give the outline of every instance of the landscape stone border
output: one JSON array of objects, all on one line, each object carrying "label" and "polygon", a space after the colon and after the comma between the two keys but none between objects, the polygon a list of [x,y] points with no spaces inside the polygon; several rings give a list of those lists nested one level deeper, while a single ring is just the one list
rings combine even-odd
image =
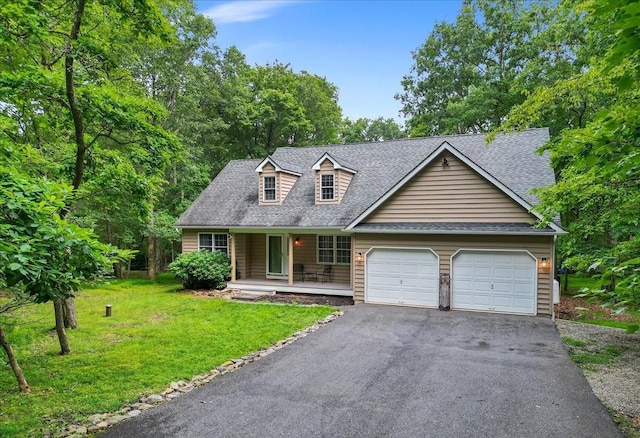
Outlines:
[{"label": "landscape stone border", "polygon": [[78,438],[97,433],[130,418],[136,417],[144,411],[180,396],[208,383],[220,376],[233,372],[246,365],[269,355],[277,350],[298,340],[317,330],[321,327],[331,322],[345,313],[341,311],[337,311],[318,321],[313,325],[295,333],[286,339],[277,342],[265,349],[249,354],[237,359],[232,359],[213,369],[208,372],[194,376],[190,381],[183,381],[171,382],[165,390],[160,393],[140,396],[139,401],[126,406],[115,412],[92,415],[83,423],[69,425],[64,430],[52,435],[45,435],[45,438],[51,437],[56,438]]}]

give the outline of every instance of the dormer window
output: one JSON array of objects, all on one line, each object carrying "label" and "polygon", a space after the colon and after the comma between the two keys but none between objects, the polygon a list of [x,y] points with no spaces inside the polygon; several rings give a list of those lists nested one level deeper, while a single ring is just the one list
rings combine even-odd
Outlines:
[{"label": "dormer window", "polygon": [[276,176],[263,176],[263,197],[264,201],[276,201]]},{"label": "dormer window", "polygon": [[321,174],[321,198],[323,201],[328,200],[335,200],[335,188],[334,183],[335,179],[333,173],[329,174]]}]

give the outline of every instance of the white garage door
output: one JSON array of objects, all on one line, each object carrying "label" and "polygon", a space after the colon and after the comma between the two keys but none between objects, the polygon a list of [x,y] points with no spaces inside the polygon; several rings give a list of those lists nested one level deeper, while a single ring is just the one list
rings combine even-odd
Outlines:
[{"label": "white garage door", "polygon": [[521,251],[461,251],[453,257],[452,278],[452,293],[451,306],[455,309],[514,313],[523,314],[536,314],[536,261],[528,253]]},{"label": "white garage door", "polygon": [[430,249],[381,248],[374,248],[366,255],[366,288],[365,301],[371,303],[398,304],[431,307],[438,307],[438,258]]}]

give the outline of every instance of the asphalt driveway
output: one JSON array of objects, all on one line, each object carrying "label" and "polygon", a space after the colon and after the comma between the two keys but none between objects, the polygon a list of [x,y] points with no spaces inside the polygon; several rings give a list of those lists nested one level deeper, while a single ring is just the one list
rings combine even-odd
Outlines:
[{"label": "asphalt driveway", "polygon": [[233,373],[225,375],[194,391],[148,411],[109,430],[104,437],[515,437],[620,437],[609,415],[591,390],[586,380],[564,351],[554,323],[545,318],[367,305],[348,307],[344,316],[302,339]]}]

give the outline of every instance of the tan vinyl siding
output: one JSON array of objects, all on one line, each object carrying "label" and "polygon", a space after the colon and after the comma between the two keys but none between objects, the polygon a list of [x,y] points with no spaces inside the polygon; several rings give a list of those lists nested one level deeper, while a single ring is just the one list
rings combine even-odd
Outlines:
[{"label": "tan vinyl siding", "polygon": [[[317,264],[317,257],[316,253],[317,239],[317,235],[296,235],[292,234],[290,238],[295,239],[297,236],[300,240],[300,246],[294,246],[293,254],[294,256],[293,263],[303,263],[305,272],[313,272],[322,271],[324,265]],[[351,271],[349,265],[333,265],[332,270],[332,282],[337,283],[350,284],[350,279]]]},{"label": "tan vinyl siding", "polygon": [[280,203],[283,202],[291,189],[296,182],[298,178],[294,175],[289,174],[281,172],[277,178],[277,182],[279,182],[280,188],[279,193],[279,197]]},{"label": "tan vinyl siding", "polygon": [[[263,166],[262,171],[258,175],[259,205],[277,205],[281,203],[279,201],[280,197],[280,190],[279,175],[275,168],[269,163],[268,163]],[[276,182],[275,186],[276,190],[275,201],[264,201],[264,176],[273,176],[276,178]]]},{"label": "tan vinyl siding", "polygon": [[250,247],[249,257],[248,258],[250,265],[247,276],[253,278],[266,278],[266,234],[250,234],[247,239]]},{"label": "tan vinyl siding", "polygon": [[[439,256],[439,274],[450,273],[451,256],[460,249],[501,249],[524,250],[528,251],[538,260],[544,257],[551,261],[553,257],[553,238],[548,236],[447,236],[429,235],[421,236],[400,234],[396,235],[366,234],[357,234],[357,240],[351,240],[354,253],[362,252],[364,256],[372,246],[403,247],[429,247]],[[538,314],[550,315],[552,311],[552,286],[551,267],[545,269],[538,267],[537,286],[538,290],[537,309]],[[354,301],[359,302],[364,302],[364,263],[356,263],[354,275]]]},{"label": "tan vinyl siding", "polygon": [[[370,215],[363,220],[367,223],[410,222],[505,222],[532,223],[536,219],[529,212],[462,162],[447,153],[443,153],[401,188]],[[449,166],[442,166],[442,160],[446,156]]]},{"label": "tan vinyl siding", "polygon": [[201,233],[224,234],[228,233],[228,229],[182,229],[182,252],[185,253],[199,250],[198,249],[198,234]]},{"label": "tan vinyl siding", "polygon": [[[338,180],[333,164],[330,160],[326,159],[320,164],[320,170],[315,172],[315,200],[316,204],[339,204],[338,195]],[[334,200],[321,200],[321,174],[334,174]]]},{"label": "tan vinyl siding", "polygon": [[352,173],[342,170],[338,170],[336,173],[336,177],[337,181],[336,182],[338,202],[341,202],[345,194],[350,182],[353,177]]},{"label": "tan vinyl siding", "polygon": [[234,234],[231,244],[235,245],[236,253],[236,278],[239,279],[247,277],[247,269],[248,265],[247,258],[247,234]]}]

